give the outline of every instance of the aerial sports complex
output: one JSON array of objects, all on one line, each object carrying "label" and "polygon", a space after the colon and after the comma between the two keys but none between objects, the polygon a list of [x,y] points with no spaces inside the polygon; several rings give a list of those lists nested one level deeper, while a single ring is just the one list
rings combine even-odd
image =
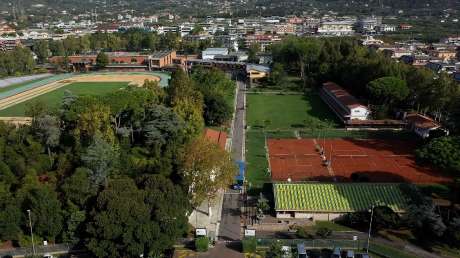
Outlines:
[{"label": "aerial sports complex", "polygon": [[27,107],[34,102],[41,102],[50,107],[54,107],[60,103],[65,91],[69,91],[76,95],[103,95],[110,92],[124,88],[130,85],[142,86],[145,80],[158,81],[161,87],[167,87],[170,77],[169,73],[153,72],[106,72],[102,73],[65,74],[53,75],[35,80],[26,81],[18,84],[10,85],[0,88],[0,114],[1,120],[18,123],[27,123],[28,119],[24,118]]}]

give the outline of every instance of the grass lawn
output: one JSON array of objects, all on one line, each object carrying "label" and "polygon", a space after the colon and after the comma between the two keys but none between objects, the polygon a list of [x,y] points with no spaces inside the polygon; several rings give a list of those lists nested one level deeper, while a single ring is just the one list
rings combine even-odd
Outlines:
[{"label": "grass lawn", "polygon": [[398,249],[396,249],[392,247],[380,244],[374,243],[376,242],[371,242],[370,247],[370,252],[373,253],[383,256],[394,258],[416,258],[416,256],[411,255],[404,252]]},{"label": "grass lawn", "polygon": [[249,182],[250,188],[262,188],[263,184],[270,181],[270,177],[268,173],[268,164],[266,154],[265,143],[265,139],[264,135],[258,132],[254,132],[248,131],[246,134],[246,172],[246,180]]},{"label": "grass lawn", "polygon": [[344,231],[355,231],[357,230],[338,224],[333,222],[327,221],[316,221],[314,226],[313,227],[314,231],[315,230],[322,228],[327,228],[333,231],[343,232]]},{"label": "grass lawn", "polygon": [[44,80],[52,76],[47,76],[42,78],[30,80],[23,82],[15,84],[10,85],[5,87],[1,87],[0,89],[0,93],[9,91],[26,85]]},{"label": "grass lawn", "polygon": [[60,88],[54,91],[39,96],[32,99],[18,104],[0,111],[0,116],[24,116],[26,108],[32,103],[38,101],[45,103],[49,108],[54,108],[58,107],[61,102],[63,96],[65,91],[68,90],[77,95],[95,95],[93,96],[103,95],[128,86],[128,82],[81,82],[77,83],[73,83],[66,86]]},{"label": "grass lawn", "polygon": [[326,121],[334,127],[337,127],[339,124],[335,116],[323,102],[317,94],[309,94],[308,96],[300,95],[259,94],[247,94],[247,101],[248,105],[247,110],[247,122],[250,127],[254,129],[263,127],[265,124],[267,130],[275,130],[298,129],[307,128],[313,125]]},{"label": "grass lawn", "polygon": [[267,138],[293,138],[295,134],[291,131],[282,131],[278,132],[274,131],[265,133],[258,131],[253,131],[249,130],[246,134],[246,178],[250,185],[250,189],[256,192],[262,188],[265,183],[269,183],[271,180],[270,176],[268,172],[268,165],[265,146],[265,134]]}]

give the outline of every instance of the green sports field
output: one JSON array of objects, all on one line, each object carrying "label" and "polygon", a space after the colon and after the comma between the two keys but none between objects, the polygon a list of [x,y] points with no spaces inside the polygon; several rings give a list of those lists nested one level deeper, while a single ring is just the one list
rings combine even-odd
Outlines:
[{"label": "green sports field", "polygon": [[128,86],[129,82],[79,82],[77,83],[73,83],[60,88],[48,93],[41,95],[29,100],[10,107],[0,111],[0,116],[7,117],[19,116],[17,117],[25,116],[25,111],[30,104],[34,102],[39,101],[46,104],[50,108],[57,108],[61,102],[63,96],[66,90],[72,91],[71,92],[76,95],[87,95],[98,96],[103,95]]},{"label": "green sports field", "polygon": [[316,94],[300,95],[263,94],[247,94],[247,122],[251,129],[257,129],[265,126],[265,130],[300,130],[321,125],[329,127],[338,127],[339,123],[335,115],[330,110],[328,106]]}]

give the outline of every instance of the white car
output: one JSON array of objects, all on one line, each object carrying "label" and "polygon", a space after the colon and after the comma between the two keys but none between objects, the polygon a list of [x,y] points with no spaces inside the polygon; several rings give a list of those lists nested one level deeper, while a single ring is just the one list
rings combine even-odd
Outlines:
[{"label": "white car", "polygon": [[283,255],[282,257],[285,258],[292,258],[292,256],[291,247],[289,246],[282,246],[281,251],[282,249]]}]

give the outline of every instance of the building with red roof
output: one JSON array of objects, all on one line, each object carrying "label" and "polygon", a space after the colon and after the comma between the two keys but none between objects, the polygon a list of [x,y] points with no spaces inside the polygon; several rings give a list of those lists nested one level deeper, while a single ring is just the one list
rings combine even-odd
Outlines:
[{"label": "building with red roof", "polygon": [[440,124],[431,118],[427,116],[417,113],[410,113],[405,116],[405,121],[410,130],[414,131],[416,134],[423,138],[427,138],[430,136],[430,132],[436,130],[440,129],[443,130],[448,135],[448,131],[442,129],[442,128],[441,124]]},{"label": "building with red roof", "polygon": [[323,100],[334,112],[341,120],[342,122],[346,123],[351,120],[367,120],[370,113],[370,110],[365,106],[359,103],[359,101],[340,86],[333,82],[325,82],[323,86],[320,91],[320,96]]}]

